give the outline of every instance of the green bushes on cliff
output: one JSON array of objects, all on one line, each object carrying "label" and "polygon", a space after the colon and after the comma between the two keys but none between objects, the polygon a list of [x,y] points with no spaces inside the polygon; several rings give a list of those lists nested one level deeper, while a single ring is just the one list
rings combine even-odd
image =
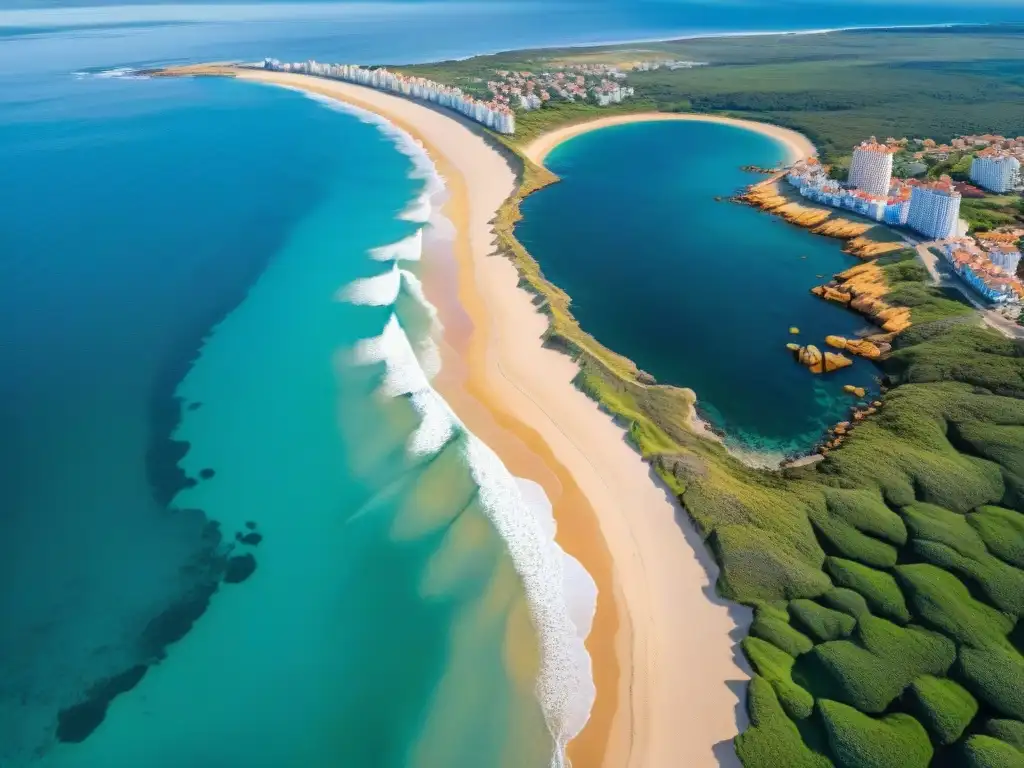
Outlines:
[{"label": "green bushes on cliff", "polygon": [[1024,751],[1024,722],[1014,721],[1016,720],[995,719],[988,721],[985,725],[985,730],[987,734],[1012,745],[1018,749]]},{"label": "green bushes on cliff", "polygon": [[1024,753],[1013,746],[990,736],[982,735],[976,735],[969,738],[964,745],[964,756],[966,768],[1024,768]]},{"label": "green bushes on cliff", "polygon": [[910,689],[914,702],[914,710],[919,719],[933,735],[936,741],[942,745],[952,744],[959,738],[978,711],[978,705],[975,699],[964,689],[952,680],[925,675],[914,681]]},{"label": "green bushes on cliff", "polygon": [[793,681],[791,674],[795,660],[792,656],[768,642],[755,637],[749,636],[743,640],[742,647],[756,672],[771,683],[781,704],[789,716],[794,719],[803,719],[811,715],[815,701],[808,692]]},{"label": "green bushes on cliff", "polygon": [[956,576],[932,565],[922,564],[896,566],[897,577],[908,595],[908,599],[916,614],[926,623],[957,642],[980,648],[1005,645],[1007,635],[1014,626],[1013,619],[992,607],[973,598],[965,586]]},{"label": "green bushes on cliff", "polygon": [[863,596],[873,613],[903,623],[911,619],[903,596],[895,580],[889,573],[871,568],[852,561],[829,556],[826,561],[826,568],[836,585],[851,589]]},{"label": "green bushes on cliff", "polygon": [[1008,644],[981,647],[961,647],[959,658],[960,673],[967,688],[978,698],[1004,717],[1024,721],[1024,659],[1018,651]]},{"label": "green bushes on cliff", "polygon": [[831,607],[844,612],[858,619],[866,615],[870,615],[870,610],[863,596],[850,589],[838,587],[827,591],[820,599],[826,604]]},{"label": "green bushes on cliff", "polygon": [[736,737],[735,741],[737,754],[745,766],[768,766],[792,768],[830,768],[834,765],[828,758],[808,747],[795,724],[785,713],[771,684],[761,676],[754,674],[748,687],[747,708],[750,719],[750,726]]},{"label": "green bushes on cliff", "polygon": [[794,622],[812,636],[820,642],[838,639],[849,635],[854,629],[856,625],[856,620],[846,613],[827,608],[812,600],[804,599],[799,599],[789,602],[789,611]]},{"label": "green bushes on cliff", "polygon": [[813,643],[808,637],[792,627],[788,622],[788,616],[782,611],[782,618],[762,606],[757,609],[750,631],[751,636],[765,640],[794,657],[798,656],[809,651],[813,648]]},{"label": "green bushes on cliff", "polygon": [[1005,562],[1020,568],[1024,568],[1024,515],[1009,509],[993,506],[984,506],[967,516],[967,521],[979,534],[988,550]]},{"label": "green bushes on cliff", "polygon": [[797,660],[792,677],[818,699],[827,698],[846,703],[864,712],[881,713],[915,680],[925,675],[944,675],[956,658],[955,645],[941,635],[913,626],[904,628],[880,618],[866,615],[859,619],[855,635],[849,639],[823,643]]},{"label": "green bushes on cliff", "polygon": [[907,541],[907,531],[901,518],[887,507],[880,494],[869,490],[843,489],[824,487],[822,492],[829,512],[848,523],[862,532],[885,540],[894,545],[901,546]]},{"label": "green bushes on cliff", "polygon": [[830,744],[840,766],[844,768],[926,768],[931,760],[933,749],[924,727],[909,715],[900,713],[877,719],[865,715],[855,709],[834,701],[823,700],[818,703],[827,731]]},{"label": "green bushes on cliff", "polygon": [[809,514],[811,522],[821,539],[827,542],[827,547],[845,557],[874,567],[885,568],[895,565],[897,558],[897,552],[894,546],[864,534],[855,527],[841,518],[821,509],[811,508]]}]

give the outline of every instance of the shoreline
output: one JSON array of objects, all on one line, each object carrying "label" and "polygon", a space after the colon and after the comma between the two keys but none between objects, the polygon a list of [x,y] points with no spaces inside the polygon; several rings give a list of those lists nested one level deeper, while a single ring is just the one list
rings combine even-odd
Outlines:
[{"label": "shoreline", "polygon": [[443,338],[456,352],[464,344],[465,380],[439,379],[438,387],[470,429],[493,448],[512,473],[541,483],[554,507],[562,547],[584,565],[599,588],[597,616],[587,643],[599,692],[588,726],[569,744],[569,755],[578,765],[643,766],[683,761],[685,765],[739,765],[731,741],[746,723],[742,692],[733,689],[749,680],[750,670],[737,658],[732,632],[748,623],[750,611],[715,596],[716,566],[686,514],[625,437],[625,431],[572,383],[579,369],[567,355],[543,346],[549,318],[538,311],[531,294],[520,288],[516,267],[508,258],[494,258],[494,214],[517,189],[516,174],[504,156],[466,122],[413,101],[347,83],[282,73],[222,69],[204,73],[299,89],[345,101],[380,115],[422,142],[452,193],[443,213],[455,226],[459,301],[472,323],[466,340]]},{"label": "shoreline", "polygon": [[807,137],[795,130],[771,124],[712,114],[682,113],[640,112],[635,114],[618,115],[562,126],[539,136],[523,149],[523,154],[532,162],[544,168],[544,159],[561,144],[580,135],[604,128],[619,125],[648,122],[683,121],[708,122],[732,126],[751,131],[770,137],[785,147],[787,154],[787,162],[792,163],[798,160],[817,155],[817,149]]}]

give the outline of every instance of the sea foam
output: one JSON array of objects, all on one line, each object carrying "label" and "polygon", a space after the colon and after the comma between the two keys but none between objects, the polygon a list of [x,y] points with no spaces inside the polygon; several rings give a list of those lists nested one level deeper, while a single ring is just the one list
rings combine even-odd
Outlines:
[{"label": "sea foam", "polygon": [[[400,261],[417,261],[422,253],[422,226],[411,235],[368,253],[373,260],[393,262],[391,271],[357,281],[340,292],[340,298],[359,303],[395,307],[380,335],[361,341],[353,351],[356,364],[384,364],[385,372],[380,392],[389,397],[408,397],[421,419],[406,445],[411,456],[438,453],[457,433],[463,436],[462,449],[488,519],[505,542],[524,589],[541,648],[541,671],[535,689],[556,747],[551,766],[566,766],[565,746],[587,723],[595,696],[590,658],[584,645],[596,608],[597,586],[581,564],[562,550],[555,540],[556,525],[550,501],[537,483],[514,477],[487,445],[470,432],[430,383],[441,364],[433,338],[440,326],[415,274],[400,267]],[[400,219],[425,225],[433,216],[432,198],[444,189],[444,179],[437,173],[423,146],[398,127],[367,111],[320,96],[306,94],[317,101],[380,127],[413,162],[412,177],[424,179],[424,186],[411,205],[398,215]],[[419,307],[417,315],[434,319],[429,323],[409,322],[417,331],[410,336],[403,320],[403,303],[408,300]]]}]

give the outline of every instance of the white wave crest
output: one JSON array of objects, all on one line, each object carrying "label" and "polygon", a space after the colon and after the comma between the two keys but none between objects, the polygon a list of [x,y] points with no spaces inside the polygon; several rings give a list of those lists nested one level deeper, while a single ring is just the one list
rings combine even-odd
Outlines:
[{"label": "white wave crest", "polygon": [[75,79],[120,79],[143,80],[149,79],[149,77],[140,73],[137,69],[126,67],[118,67],[107,70],[95,71],[76,71],[71,73]]},{"label": "white wave crest", "polygon": [[[590,659],[584,644],[596,607],[597,586],[580,563],[565,553],[555,541],[555,523],[550,502],[539,485],[513,476],[489,447],[468,431],[430,382],[441,361],[430,333],[412,341],[403,327],[396,307],[379,336],[359,342],[354,351],[355,363],[384,363],[385,373],[380,392],[389,397],[408,397],[422,419],[408,440],[406,449],[415,456],[436,453],[458,433],[465,434],[464,451],[486,515],[506,544],[522,583],[542,651],[541,672],[536,691],[557,749],[551,764],[556,768],[566,765],[565,746],[587,723],[595,696]],[[335,100],[306,93],[310,98],[378,125],[415,164],[410,176],[426,179],[423,190],[399,218],[424,223],[431,218],[431,197],[445,187],[423,146],[405,132],[375,114]],[[372,295],[375,301],[396,303],[403,291],[434,313],[415,274],[397,267],[400,260],[417,260],[422,252],[422,227],[414,235],[370,253],[375,260],[393,262],[393,277],[376,276],[368,290],[365,282],[347,288],[347,297]]]},{"label": "white wave crest", "polygon": [[466,434],[465,455],[486,515],[507,546],[523,585],[542,649],[541,675],[537,683],[537,695],[558,748],[553,765],[565,765],[564,747],[580,731],[588,719],[595,695],[590,658],[584,645],[596,606],[596,587],[589,574],[554,541],[555,525],[550,502],[537,484],[515,478],[489,447],[468,431],[437,392],[432,387],[396,314],[392,314],[380,336],[359,342],[355,351],[356,363],[385,363],[385,376],[380,390],[389,397],[408,396],[421,417],[420,424],[407,443],[409,452],[420,455],[438,452],[457,431]]},{"label": "white wave crest", "polygon": [[391,306],[396,302],[401,288],[402,277],[396,262],[390,270],[379,275],[355,280],[342,291],[341,298],[354,304],[374,306]]},{"label": "white wave crest", "polygon": [[372,249],[370,253],[371,258],[380,261],[418,261],[422,258],[423,238],[423,228],[418,228],[413,234],[394,243]]}]

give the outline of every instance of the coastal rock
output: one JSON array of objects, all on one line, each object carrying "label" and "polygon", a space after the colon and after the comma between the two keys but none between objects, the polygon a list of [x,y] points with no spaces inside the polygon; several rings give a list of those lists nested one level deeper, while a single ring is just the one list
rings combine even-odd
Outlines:
[{"label": "coastal rock", "polygon": [[846,349],[847,341],[844,337],[835,335],[828,335],[825,340],[828,345],[834,348],[842,350]]},{"label": "coastal rock", "polygon": [[636,379],[640,384],[649,385],[656,385],[656,379],[650,374],[642,370],[638,370],[636,375]]},{"label": "coastal rock", "polygon": [[822,372],[826,373],[841,369],[853,365],[852,360],[841,354],[826,352],[824,355],[824,369]]},{"label": "coastal rock", "polygon": [[793,326],[789,328],[789,333],[793,335],[796,335],[800,333],[800,331],[798,327]]},{"label": "coastal rock", "polygon": [[835,434],[840,435],[845,435],[850,427],[850,422],[844,421],[835,425],[833,429]]},{"label": "coastal rock", "polygon": [[863,398],[866,392],[864,388],[853,385],[848,384],[843,387],[844,392],[854,395],[859,398]]},{"label": "coastal rock", "polygon": [[828,373],[852,365],[852,361],[843,355],[829,352],[824,353],[814,345],[799,346],[794,344],[786,345],[794,354],[796,360],[807,367],[814,373]]},{"label": "coastal rock", "polygon": [[799,349],[798,354],[798,362],[813,369],[821,366],[823,357],[821,351],[814,345],[807,345]]},{"label": "coastal rock", "polygon": [[223,579],[225,583],[234,584],[243,582],[253,574],[256,568],[256,561],[252,553],[243,555],[231,557],[227,561]]}]

